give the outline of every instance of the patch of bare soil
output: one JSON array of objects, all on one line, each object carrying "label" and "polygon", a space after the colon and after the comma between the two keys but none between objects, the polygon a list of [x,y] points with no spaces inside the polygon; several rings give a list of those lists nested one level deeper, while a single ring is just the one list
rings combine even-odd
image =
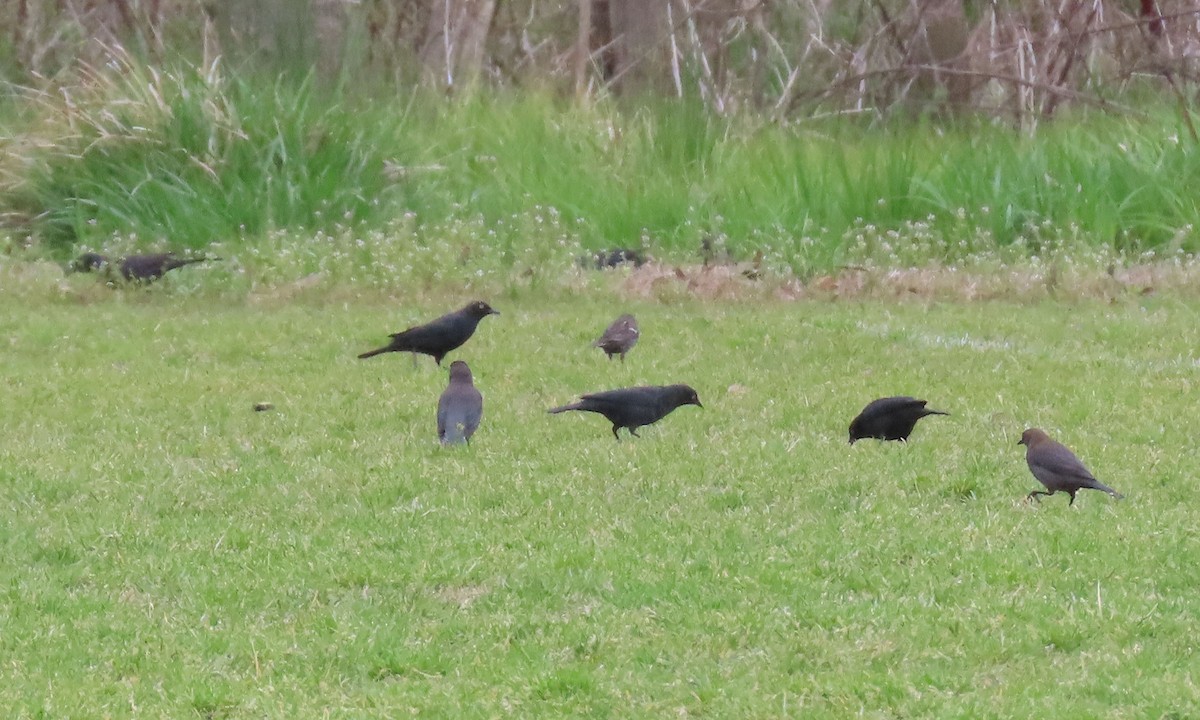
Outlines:
[{"label": "patch of bare soil", "polygon": [[488,593],[488,588],[481,585],[463,585],[461,586],[445,586],[438,589],[434,594],[440,600],[448,604],[454,605],[464,609],[468,607],[477,599]]},{"label": "patch of bare soil", "polygon": [[628,272],[621,284],[621,291],[634,297],[667,301],[689,297],[710,300],[774,299],[783,301],[806,299],[913,299],[969,302],[995,300],[1080,299],[1114,300],[1124,297],[1162,293],[1194,295],[1200,292],[1200,260],[1186,259],[1101,268],[1053,264],[1004,265],[969,267],[935,265],[905,268],[846,267],[834,272],[804,279],[784,274],[775,274],[747,264],[678,266],[651,262]]}]

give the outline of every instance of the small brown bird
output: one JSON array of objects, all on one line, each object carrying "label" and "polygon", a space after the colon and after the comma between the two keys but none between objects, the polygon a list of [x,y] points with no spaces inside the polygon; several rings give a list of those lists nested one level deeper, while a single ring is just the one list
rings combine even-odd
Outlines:
[{"label": "small brown bird", "polygon": [[1053,440],[1042,429],[1033,428],[1025,430],[1018,444],[1026,446],[1026,458],[1030,471],[1047,491],[1031,491],[1026,499],[1040,499],[1039,496],[1049,496],[1059,491],[1067,492],[1070,496],[1069,506],[1073,504],[1077,490],[1083,489],[1096,489],[1107,493],[1116,499],[1124,498],[1120,493],[1098,481],[1073,453],[1067,447]]},{"label": "small brown bird", "polygon": [[852,445],[858,440],[866,438],[906,441],[913,430],[917,421],[929,415],[948,415],[949,413],[926,408],[927,401],[905,396],[896,396],[877,399],[868,404],[852,422],[849,428],[849,441]]},{"label": "small brown bird", "polygon": [[632,349],[639,339],[640,331],[636,320],[632,314],[623,314],[612,323],[604,332],[600,338],[593,343],[593,347],[599,347],[605,352],[609,360],[618,353],[623,363],[626,353]]},{"label": "small brown bird", "polygon": [[437,429],[439,440],[444,444],[469,443],[471,437],[478,428],[482,417],[483,403],[482,395],[474,385],[471,370],[465,361],[456,360],[450,364],[448,385],[440,397],[437,412]]}]

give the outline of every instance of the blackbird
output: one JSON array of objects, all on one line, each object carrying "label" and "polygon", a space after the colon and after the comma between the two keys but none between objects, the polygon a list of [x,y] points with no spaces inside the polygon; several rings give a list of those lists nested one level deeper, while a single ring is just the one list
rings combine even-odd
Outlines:
[{"label": "blackbird", "polygon": [[636,428],[655,423],[680,406],[691,405],[703,407],[695,390],[684,383],[666,386],[646,386],[621,389],[582,395],[580,401],[548,410],[552,414],[573,411],[595,412],[604,415],[612,424],[612,432],[619,441],[619,428],[627,428],[632,436],[637,437]]},{"label": "blackbird", "polygon": [[[128,282],[148,283],[160,278],[167,272],[187,265],[219,259],[205,256],[185,257],[170,253],[130,255],[120,260],[116,265],[116,269],[122,279]],[[69,270],[76,272],[87,272],[106,271],[113,266],[108,257],[99,253],[89,252],[81,255],[70,264]]]},{"label": "blackbird", "polygon": [[630,314],[624,314],[615,320],[604,332],[600,338],[593,343],[593,347],[599,347],[605,352],[609,360],[618,353],[623,363],[626,353],[630,351],[638,341],[640,333],[636,319]]},{"label": "blackbird", "polygon": [[446,354],[464,344],[474,333],[480,321],[486,316],[500,313],[483,301],[475,301],[457,311],[449,313],[426,324],[410,328],[402,332],[391,335],[392,340],[388,345],[359,355],[359,359],[365,359],[389,352],[410,352],[431,355],[439,366]]},{"label": "blackbird", "polygon": [[448,385],[439,398],[437,417],[437,428],[439,440],[444,444],[467,443],[479,426],[482,415],[483,399],[481,393],[475,388],[471,371],[466,362],[457,360],[450,364]]},{"label": "blackbird", "polygon": [[1026,446],[1026,459],[1030,470],[1037,480],[1045,487],[1046,491],[1032,491],[1026,498],[1040,500],[1040,496],[1049,496],[1060,490],[1070,495],[1069,506],[1073,504],[1077,491],[1081,489],[1094,489],[1107,493],[1116,499],[1124,498],[1120,493],[1098,481],[1067,446],[1052,440],[1042,429],[1032,428],[1024,431],[1018,444]]},{"label": "blackbird", "polygon": [[878,399],[868,404],[852,422],[849,428],[849,444],[865,438],[907,441],[918,420],[929,415],[949,415],[949,413],[925,408],[927,401],[905,396],[898,396]]},{"label": "blackbird", "polygon": [[583,267],[593,267],[598,270],[614,268],[627,263],[639,267],[647,261],[647,256],[640,250],[629,248],[615,248],[608,250],[604,250],[579,257],[578,264]]}]

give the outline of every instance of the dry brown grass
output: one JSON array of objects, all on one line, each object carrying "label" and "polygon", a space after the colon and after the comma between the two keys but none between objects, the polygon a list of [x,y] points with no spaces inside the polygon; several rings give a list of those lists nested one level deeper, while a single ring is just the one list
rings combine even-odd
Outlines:
[{"label": "dry brown grass", "polygon": [[1190,296],[1200,294],[1200,260],[1190,257],[1103,267],[1079,265],[1064,262],[982,265],[974,267],[939,265],[901,268],[871,267],[846,267],[835,273],[817,275],[808,279],[768,272],[757,272],[757,278],[748,277],[746,265],[686,266],[650,263],[628,272],[619,282],[619,290],[627,296],[668,302],[685,297],[719,301],[821,299],[825,300],[906,299],[970,302],[994,300],[1091,299],[1115,300],[1124,297],[1162,293]]},{"label": "dry brown grass", "polygon": [[[755,267],[751,264],[679,265],[652,261],[640,267],[600,272],[571,268],[560,282],[542,287],[547,293],[614,292],[625,297],[669,303],[691,300],[733,302],[821,300],[901,300],[964,302],[1112,299],[1158,294],[1187,297],[1200,296],[1200,258],[1182,255],[1178,258],[1100,265],[1058,260],[902,267],[853,266],[805,278]],[[207,278],[170,279],[150,292],[217,294],[234,296],[253,304],[267,307],[305,302],[350,302],[393,301],[398,294],[441,295],[437,281],[403,283],[389,291],[338,282],[318,272],[296,279],[265,282],[238,283],[236,287],[219,288]],[[88,304],[108,302],[115,291],[99,278],[84,274],[65,275],[60,265],[45,261],[29,262],[11,261],[0,264],[0,293],[40,301]],[[476,286],[471,292],[498,293],[521,285],[521,278],[511,278],[506,285]]]}]

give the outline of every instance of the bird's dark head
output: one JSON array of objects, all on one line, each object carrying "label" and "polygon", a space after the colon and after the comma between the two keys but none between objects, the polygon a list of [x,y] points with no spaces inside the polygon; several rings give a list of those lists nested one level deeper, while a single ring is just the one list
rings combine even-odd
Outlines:
[{"label": "bird's dark head", "polygon": [[464,312],[474,317],[481,318],[491,315],[501,314],[485,302],[481,301],[475,301],[464,307]]},{"label": "bird's dark head", "polygon": [[685,384],[675,385],[675,397],[677,406],[690,405],[694,405],[702,408],[703,406],[696,391],[691,387]]},{"label": "bird's dark head", "polygon": [[1027,447],[1033,447],[1050,441],[1049,437],[1045,432],[1040,429],[1035,428],[1031,428],[1024,431],[1021,438],[1018,442],[1019,445],[1024,445]]},{"label": "bird's dark head", "polygon": [[98,253],[88,252],[82,254],[68,265],[68,272],[93,272],[101,269],[110,262],[107,257]]},{"label": "bird's dark head", "polygon": [[472,381],[472,374],[468,365],[465,361],[457,360],[451,363],[449,369],[450,381],[461,380]]},{"label": "bird's dark head", "polygon": [[859,418],[856,418],[851,424],[849,428],[849,444],[852,445],[858,440],[862,439],[867,436],[862,430]]}]

